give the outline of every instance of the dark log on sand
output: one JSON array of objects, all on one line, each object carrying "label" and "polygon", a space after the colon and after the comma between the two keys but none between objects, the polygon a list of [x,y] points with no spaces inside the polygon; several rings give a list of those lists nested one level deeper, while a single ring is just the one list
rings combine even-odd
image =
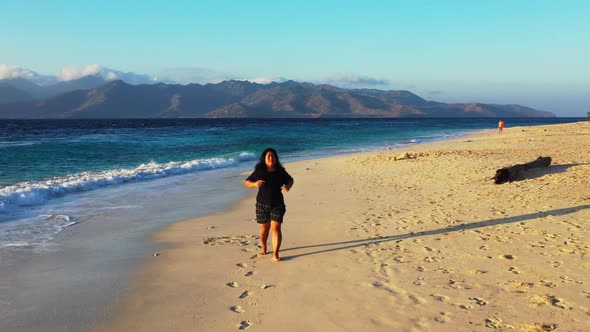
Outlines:
[{"label": "dark log on sand", "polygon": [[497,170],[495,176],[493,177],[495,184],[501,184],[506,182],[510,182],[514,181],[518,179],[522,176],[524,172],[531,168],[548,167],[551,163],[551,157],[540,157],[535,160],[524,164],[519,164]]}]

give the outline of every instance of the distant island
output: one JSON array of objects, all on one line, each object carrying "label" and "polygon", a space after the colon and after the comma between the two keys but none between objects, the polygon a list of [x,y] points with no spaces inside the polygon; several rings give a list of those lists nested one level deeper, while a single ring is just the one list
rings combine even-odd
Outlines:
[{"label": "distant island", "polygon": [[504,105],[473,103],[457,103],[449,104],[426,100],[408,91],[402,90],[346,89],[324,84],[320,85],[290,81],[280,83],[260,84],[244,81],[229,80],[214,84],[193,84],[183,85],[171,84],[131,85],[119,80],[108,81],[96,76],[88,76],[80,79],[47,86],[39,86],[22,78],[0,80],[0,119],[97,118],[452,118],[473,118],[486,117],[499,118],[522,117],[555,117],[555,114],[519,105]]}]

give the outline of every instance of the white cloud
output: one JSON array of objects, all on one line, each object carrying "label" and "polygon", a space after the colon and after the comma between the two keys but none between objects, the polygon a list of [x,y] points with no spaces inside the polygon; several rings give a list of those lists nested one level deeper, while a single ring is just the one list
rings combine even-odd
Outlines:
[{"label": "white cloud", "polygon": [[287,79],[283,77],[257,77],[259,78],[255,78],[245,79],[248,81],[253,83],[264,84],[268,84],[274,82],[279,83],[287,81]]},{"label": "white cloud", "polygon": [[157,82],[157,79],[146,75],[129,72],[123,72],[107,68],[98,64],[90,64],[81,69],[76,66],[68,66],[63,68],[58,76],[59,80],[64,81],[68,81],[78,79],[90,75],[99,76],[107,80],[115,80],[119,79],[131,84],[152,84]]},{"label": "white cloud", "polygon": [[24,68],[15,66],[11,66],[4,64],[0,64],[0,80],[7,79],[15,79],[20,78],[29,80],[36,84],[41,85],[46,85],[51,84],[56,82],[55,77],[51,76],[41,75],[31,70]]},{"label": "white cloud", "polygon": [[160,71],[158,77],[161,82],[187,84],[195,83],[204,84],[211,83],[215,84],[223,81],[232,80],[248,81],[253,83],[266,84],[273,82],[283,82],[288,80],[283,77],[265,77],[245,78],[242,76],[235,75],[206,68],[198,67],[176,67],[172,68],[166,68]]},{"label": "white cloud", "polygon": [[29,70],[18,67],[13,66],[9,66],[5,64],[0,64],[0,79],[5,79],[22,78],[31,79],[37,74]]},{"label": "white cloud", "polygon": [[62,68],[61,72],[58,76],[61,81],[68,81],[82,77],[82,73],[80,72],[76,66],[69,66]]},{"label": "white cloud", "polygon": [[158,82],[162,82],[172,84],[183,84],[198,83],[202,84],[211,83],[217,83],[228,80],[244,80],[260,84],[268,84],[274,82],[280,83],[288,80],[283,77],[265,77],[245,78],[205,68],[193,67],[187,67],[167,68],[159,72],[157,76],[152,76],[130,72],[125,72],[109,68],[99,64],[91,64],[80,67],[75,65],[63,67],[56,76],[41,75],[31,70],[19,67],[0,64],[0,79],[17,78],[23,78],[31,81],[39,85],[46,85],[79,79],[91,75],[98,76],[108,81],[115,80],[121,80],[129,84],[135,85],[142,84],[153,84]]}]

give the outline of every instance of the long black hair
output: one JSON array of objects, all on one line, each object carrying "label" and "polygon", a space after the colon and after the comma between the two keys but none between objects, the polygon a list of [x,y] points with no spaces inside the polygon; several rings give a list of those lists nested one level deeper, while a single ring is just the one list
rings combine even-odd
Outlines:
[{"label": "long black hair", "polygon": [[267,170],[265,161],[265,157],[268,152],[270,152],[274,154],[276,161],[275,169],[280,170],[286,170],[280,162],[278,154],[275,149],[271,148],[266,148],[262,153],[260,157],[259,162],[256,164],[255,169],[261,169],[265,171]]}]

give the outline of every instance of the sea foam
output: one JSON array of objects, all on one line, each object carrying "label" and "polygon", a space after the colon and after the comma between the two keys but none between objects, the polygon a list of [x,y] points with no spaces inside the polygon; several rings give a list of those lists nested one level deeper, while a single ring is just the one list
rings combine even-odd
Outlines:
[{"label": "sea foam", "polygon": [[38,216],[22,220],[15,225],[3,225],[0,228],[0,248],[13,247],[32,247],[44,244],[52,240],[56,234],[61,232],[67,227],[77,224],[77,222],[72,220],[68,215],[40,215]]},{"label": "sea foam", "polygon": [[243,152],[234,158],[217,158],[199,159],[187,161],[179,161],[164,163],[151,162],[143,164],[131,169],[117,169],[98,172],[86,172],[43,180],[22,182],[0,188],[0,212],[5,212],[19,207],[43,204],[49,199],[72,193],[89,191],[106,186],[117,185],[133,182],[150,180],[165,177],[234,166],[244,161],[255,160],[257,156],[252,153]]}]

